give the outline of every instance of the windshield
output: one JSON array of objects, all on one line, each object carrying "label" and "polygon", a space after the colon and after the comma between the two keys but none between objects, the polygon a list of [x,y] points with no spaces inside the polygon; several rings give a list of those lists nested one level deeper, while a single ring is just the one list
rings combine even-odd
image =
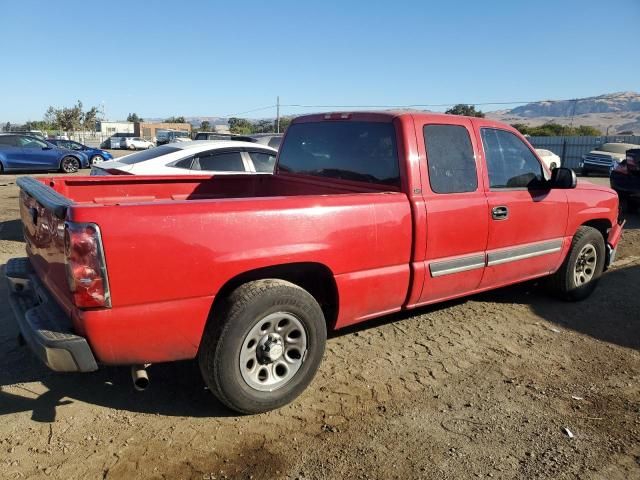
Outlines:
[{"label": "windshield", "polygon": [[152,159],[157,157],[175,152],[182,150],[173,146],[168,145],[164,145],[151,149],[145,150],[122,157],[116,160],[118,163],[129,165],[135,164],[144,161]]},{"label": "windshield", "polygon": [[335,122],[319,122],[294,124],[289,127],[285,141],[282,145],[278,163],[280,171],[317,176],[400,186],[400,179],[394,126],[390,123],[338,121]]},{"label": "windshield", "polygon": [[638,145],[622,143],[606,143],[596,149],[596,150],[620,154],[625,154],[628,149],[638,148]]}]

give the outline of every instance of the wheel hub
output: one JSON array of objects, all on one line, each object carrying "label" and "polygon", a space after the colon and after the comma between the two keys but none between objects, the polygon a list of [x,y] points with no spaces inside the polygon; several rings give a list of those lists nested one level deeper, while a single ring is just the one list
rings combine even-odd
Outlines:
[{"label": "wheel hub", "polygon": [[270,333],[263,336],[258,343],[257,352],[258,359],[261,364],[267,364],[272,363],[279,359],[284,354],[284,342],[281,336],[277,333]]}]

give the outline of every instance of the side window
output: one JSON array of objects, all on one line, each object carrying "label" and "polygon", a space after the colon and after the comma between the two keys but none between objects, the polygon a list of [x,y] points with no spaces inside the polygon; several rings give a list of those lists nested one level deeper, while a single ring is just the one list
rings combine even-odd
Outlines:
[{"label": "side window", "polygon": [[256,172],[262,172],[273,173],[276,158],[275,155],[261,152],[249,152],[249,155],[255,167]]},{"label": "side window", "polygon": [[187,157],[189,158],[182,159],[172,163],[169,166],[177,168],[187,169],[191,169],[192,167],[193,157]]},{"label": "side window", "polygon": [[278,149],[281,143],[282,139],[282,137],[274,137],[270,139],[268,143],[268,146],[275,149]]},{"label": "side window", "polygon": [[527,188],[534,182],[544,179],[541,165],[534,155],[524,142],[511,132],[489,128],[483,128],[481,132],[491,189],[507,188]]},{"label": "side window", "polygon": [[450,125],[426,125],[423,129],[424,139],[426,147],[430,186],[433,192],[441,194],[471,192],[476,191],[478,186],[476,164],[472,144],[467,130],[464,126]]},{"label": "side window", "polygon": [[228,152],[216,154],[214,153],[200,155],[193,168],[205,171],[237,171],[241,172],[245,171],[243,160],[240,152]]}]

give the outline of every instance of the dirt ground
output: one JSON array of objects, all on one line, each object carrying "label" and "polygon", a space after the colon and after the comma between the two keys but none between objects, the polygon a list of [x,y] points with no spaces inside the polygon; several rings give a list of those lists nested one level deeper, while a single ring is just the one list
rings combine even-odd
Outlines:
[{"label": "dirt ground", "polygon": [[[221,406],[205,388],[194,361],[150,367],[151,384],[145,393],[134,392],[127,368],[103,368],[94,374],[54,374],[41,365],[28,350],[16,344],[17,328],[6,300],[6,285],[0,281],[0,478],[199,479],[289,479],[536,478],[625,479],[640,478],[640,217],[630,215],[615,267],[605,274],[596,292],[586,301],[574,304],[559,302],[531,283],[390,317],[332,335],[319,374],[305,393],[293,404],[275,412],[253,416],[238,416]],[[0,176],[0,265],[24,252],[17,212],[15,176]]]}]

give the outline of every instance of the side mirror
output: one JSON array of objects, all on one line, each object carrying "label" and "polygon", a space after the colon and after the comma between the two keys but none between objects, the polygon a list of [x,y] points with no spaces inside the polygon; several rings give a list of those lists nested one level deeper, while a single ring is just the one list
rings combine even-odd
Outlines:
[{"label": "side mirror", "polygon": [[568,168],[560,167],[552,170],[551,177],[549,184],[552,189],[572,189],[576,187],[577,183],[577,177],[574,171]]}]

